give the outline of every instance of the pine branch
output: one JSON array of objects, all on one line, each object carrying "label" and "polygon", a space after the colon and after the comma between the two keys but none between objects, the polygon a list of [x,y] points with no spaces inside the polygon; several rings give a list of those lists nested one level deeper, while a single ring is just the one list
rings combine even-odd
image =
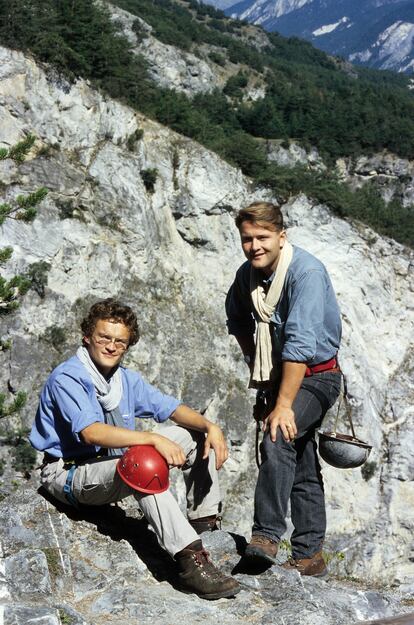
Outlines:
[{"label": "pine branch", "polygon": [[18,163],[24,162],[25,157],[33,146],[36,139],[35,135],[29,134],[27,137],[8,149],[6,158],[10,158],[14,160]]},{"label": "pine branch", "polygon": [[11,415],[15,413],[20,411],[26,403],[27,399],[27,395],[24,391],[19,391],[13,401],[7,404],[6,403],[6,396],[4,393],[0,393],[0,419]]},{"label": "pine branch", "polygon": [[7,203],[0,204],[0,227],[7,218],[20,220],[22,221],[29,222],[33,221],[37,214],[36,208],[40,203],[48,195],[48,188],[42,187],[27,195],[19,195],[14,201],[16,202],[17,206]]},{"label": "pine branch", "polygon": [[45,187],[42,187],[37,190],[25,196],[20,195],[16,197],[16,201],[18,205],[21,209],[27,210],[29,208],[37,206],[47,195],[48,191]]},{"label": "pine branch", "polygon": [[2,203],[1,205],[0,203],[0,225],[2,225],[7,217],[12,213],[13,209],[13,208],[10,204],[6,203]]},{"label": "pine branch", "polygon": [[14,250],[10,247],[6,247],[4,248],[0,248],[0,265],[4,265],[11,257]]}]

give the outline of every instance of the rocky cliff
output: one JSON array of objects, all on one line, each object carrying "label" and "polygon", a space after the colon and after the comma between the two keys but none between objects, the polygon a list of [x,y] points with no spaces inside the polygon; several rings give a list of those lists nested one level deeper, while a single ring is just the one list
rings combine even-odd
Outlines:
[{"label": "rocky cliff", "polygon": [[[0,244],[12,245],[14,253],[6,271],[13,273],[43,262],[43,275],[15,315],[0,318],[1,341],[12,339],[11,349],[0,352],[2,388],[26,390],[30,399],[21,416],[2,421],[2,433],[31,423],[40,386],[51,368],[74,351],[79,339],[78,322],[91,302],[107,296],[118,296],[137,309],[143,337],[127,358],[150,381],[202,411],[225,428],[232,456],[221,473],[225,499],[224,530],[206,539],[214,555],[230,570],[238,563],[238,552],[250,530],[255,474],[251,409],[253,398],[246,388],[246,369],[232,338],[226,335],[223,306],[225,293],[242,258],[232,216],[241,205],[267,195],[251,188],[249,181],[211,152],[94,91],[84,82],[69,84],[22,54],[0,49],[0,134],[2,145],[12,145],[30,130],[38,137],[36,147],[21,166],[8,159],[0,163],[2,190],[5,200],[43,185],[50,190],[33,225],[10,220],[2,227]],[[329,584],[281,573],[277,567],[258,577],[238,573],[245,588],[236,601],[208,604],[174,591],[171,564],[148,550],[152,537],[129,507],[86,514],[80,519],[70,510],[57,510],[37,493],[37,472],[28,481],[11,470],[6,444],[0,451],[6,467],[1,478],[1,615],[5,623],[127,623],[132,617],[143,623],[176,622],[184,608],[194,622],[273,622],[275,603],[285,624],[296,623],[299,608],[302,624],[343,624],[408,610],[414,596],[413,531],[414,527],[413,442],[413,399],[414,253],[360,225],[336,219],[328,210],[300,195],[284,206],[290,240],[316,254],[328,267],[341,304],[344,330],[341,362],[348,379],[353,418],[360,437],[374,445],[369,464],[362,469],[341,471],[324,465],[329,531],[326,550],[335,579]],[[148,185],[148,170],[155,174],[155,186]],[[182,488],[176,483],[177,496],[183,504]],[[341,407],[341,430],[346,428]]]},{"label": "rocky cliff", "polygon": [[[344,181],[353,189],[359,188],[371,182],[387,203],[395,199],[411,211],[414,204],[414,163],[386,151],[377,154],[343,158],[337,159],[335,166],[339,178]],[[283,167],[304,166],[313,170],[326,171],[327,167],[317,150],[313,148],[306,150],[294,141],[290,141],[288,145],[284,145],[280,140],[267,140],[266,145],[267,159]]]}]

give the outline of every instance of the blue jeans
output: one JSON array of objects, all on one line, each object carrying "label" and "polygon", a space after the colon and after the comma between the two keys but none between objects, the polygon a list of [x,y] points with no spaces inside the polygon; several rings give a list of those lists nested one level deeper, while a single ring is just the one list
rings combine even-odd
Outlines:
[{"label": "blue jeans", "polygon": [[278,428],[276,442],[272,442],[268,433],[265,434],[260,448],[262,460],[255,492],[255,509],[252,533],[266,536],[278,542],[286,530],[286,520],[289,498],[291,505],[291,518],[294,528],[291,538],[292,556],[296,559],[311,557],[320,550],[325,537],[326,525],[326,518],[323,483],[317,453],[315,433],[327,411],[335,402],[340,392],[341,376],[339,372],[324,372],[305,378],[293,404],[298,433],[294,442],[286,442]]}]

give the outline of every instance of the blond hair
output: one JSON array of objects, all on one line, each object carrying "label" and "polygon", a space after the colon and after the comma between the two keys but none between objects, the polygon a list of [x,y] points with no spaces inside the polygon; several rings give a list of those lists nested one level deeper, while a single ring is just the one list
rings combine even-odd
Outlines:
[{"label": "blond hair", "polygon": [[283,216],[279,206],[270,202],[256,201],[239,211],[235,219],[236,226],[240,230],[242,223],[248,221],[272,230],[281,231],[284,229]]}]

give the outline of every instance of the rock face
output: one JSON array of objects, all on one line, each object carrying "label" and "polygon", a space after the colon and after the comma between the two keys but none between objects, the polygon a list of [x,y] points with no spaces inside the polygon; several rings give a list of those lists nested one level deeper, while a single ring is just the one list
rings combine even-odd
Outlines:
[{"label": "rock face", "polygon": [[[226,291],[243,259],[232,218],[240,206],[266,195],[252,190],[247,179],[211,152],[97,93],[82,81],[71,86],[19,53],[0,48],[0,132],[3,146],[13,144],[31,130],[38,138],[36,149],[21,166],[9,160],[0,162],[5,200],[43,185],[51,189],[32,225],[9,220],[2,228],[0,245],[10,244],[15,250],[6,272],[23,272],[34,263],[47,262],[46,268],[13,317],[0,317],[0,339],[12,339],[12,349],[0,351],[2,388],[26,390],[29,400],[21,416],[2,421],[2,437],[7,429],[30,426],[40,388],[49,370],[73,352],[79,340],[79,320],[92,302],[108,296],[120,297],[139,313],[142,338],[128,356],[128,364],[139,369],[148,380],[204,412],[224,427],[232,456],[221,473],[225,504],[223,529],[234,532],[235,539],[223,532],[205,539],[215,556],[230,571],[238,562],[237,550],[249,534],[255,478],[251,392],[246,389],[247,371],[233,339],[226,334],[223,306]],[[328,536],[326,546],[332,572],[339,578],[358,578],[366,583],[394,586],[393,595],[354,588],[336,580],[330,585],[285,574],[276,568],[258,577],[239,572],[244,588],[236,601],[208,604],[173,590],[171,567],[159,553],[154,562],[144,547],[152,536],[145,531],[141,540],[135,510],[99,512],[78,520],[70,510],[58,512],[38,494],[36,473],[26,484],[10,469],[6,445],[0,451],[7,466],[1,479],[2,598],[5,623],[86,623],[165,622],[165,617],[186,610],[196,622],[274,622],[273,604],[278,603],[284,624],[298,623],[298,600],[302,624],[344,624],[409,610],[399,593],[412,600],[414,589],[413,538],[413,400],[414,253],[364,227],[337,219],[326,209],[303,197],[293,198],[284,208],[292,243],[306,248],[327,264],[341,305],[344,330],[341,363],[348,380],[352,413],[358,436],[374,445],[368,465],[344,472],[323,466],[328,508]],[[157,169],[153,193],[144,172]],[[340,411],[340,430],[346,430],[343,405]],[[180,503],[184,503],[180,485],[175,485]],[[132,546],[131,532],[141,546]]]},{"label": "rock face", "polygon": [[[176,90],[191,96],[197,93],[205,93],[210,92],[217,87],[223,87],[226,81],[225,73],[220,71],[220,67],[211,62],[210,63],[189,52],[183,51],[171,45],[164,44],[152,35],[152,27],[141,19],[109,3],[107,5],[112,15],[112,19],[120,25],[124,34],[132,44],[134,52],[143,56],[149,65],[148,75],[161,87]],[[134,23],[139,23],[139,36],[134,28]]]},{"label": "rock face", "polygon": [[[177,590],[173,562],[163,553],[145,522],[134,516],[134,510],[111,506],[97,510],[86,509],[79,512],[64,506],[58,510],[49,502],[33,491],[33,485],[28,485],[9,497],[0,510],[0,536],[6,546],[0,560],[1,569],[0,590],[3,603],[1,614],[5,625],[26,625],[30,623],[88,625],[104,622],[113,625],[123,625],[132,621],[145,625],[180,622],[184,617],[188,623],[205,623],[209,625],[219,622],[238,624],[257,622],[274,623],[275,614],[285,625],[296,625],[300,613],[300,624],[318,625],[322,622],[332,625],[348,625],[363,619],[390,616],[405,611],[391,592],[363,591],[351,583],[327,582],[316,579],[302,579],[297,572],[286,572],[276,565],[258,575],[252,575],[241,565],[239,553],[246,541],[239,535],[220,531],[202,536],[203,542],[216,563],[229,575],[233,571],[243,588],[235,599],[207,602],[193,595],[185,595]],[[23,549],[13,552],[9,545],[23,545]]]},{"label": "rock face", "polygon": [[[152,34],[153,28],[142,19],[112,4],[106,3],[112,18],[120,27],[124,35],[132,45],[133,52],[144,57],[148,65],[148,76],[160,87],[183,93],[190,97],[200,93],[210,93],[217,89],[222,89],[229,78],[246,69],[242,64],[237,64],[228,60],[226,49],[210,44],[202,44],[194,47],[194,53],[163,43]],[[247,84],[243,91],[243,100],[247,102],[262,99],[266,96],[266,84],[262,76],[250,70]],[[265,32],[249,25],[244,24],[240,37],[259,50],[271,45]],[[214,62],[214,57],[219,57],[222,61]]]},{"label": "rock face", "polygon": [[405,159],[400,158],[386,152],[370,156],[361,156],[355,159],[340,159],[337,163],[338,171],[355,187],[361,186],[368,181],[373,181],[387,202],[395,198],[405,206],[409,207],[414,205],[414,163]]},{"label": "rock face", "polygon": [[307,166],[311,169],[325,170],[326,168],[316,148],[311,148],[308,152],[301,146],[294,142],[289,142],[289,145],[285,147],[279,143],[281,141],[267,140],[266,145],[267,157],[269,161],[274,161],[277,165],[285,167],[293,167],[299,165]]},{"label": "rock face", "polygon": [[[410,208],[414,205],[414,162],[401,158],[391,153],[385,151],[371,156],[364,155],[354,158],[341,158],[336,161],[336,170],[340,178],[346,182],[353,189],[359,188],[369,182],[373,183],[387,203],[395,199],[401,202],[403,206]],[[281,166],[290,167],[302,165],[314,170],[327,170],[326,166],[316,148],[312,148],[308,151],[293,141],[286,147],[278,140],[268,140],[266,144],[267,158]]]}]

